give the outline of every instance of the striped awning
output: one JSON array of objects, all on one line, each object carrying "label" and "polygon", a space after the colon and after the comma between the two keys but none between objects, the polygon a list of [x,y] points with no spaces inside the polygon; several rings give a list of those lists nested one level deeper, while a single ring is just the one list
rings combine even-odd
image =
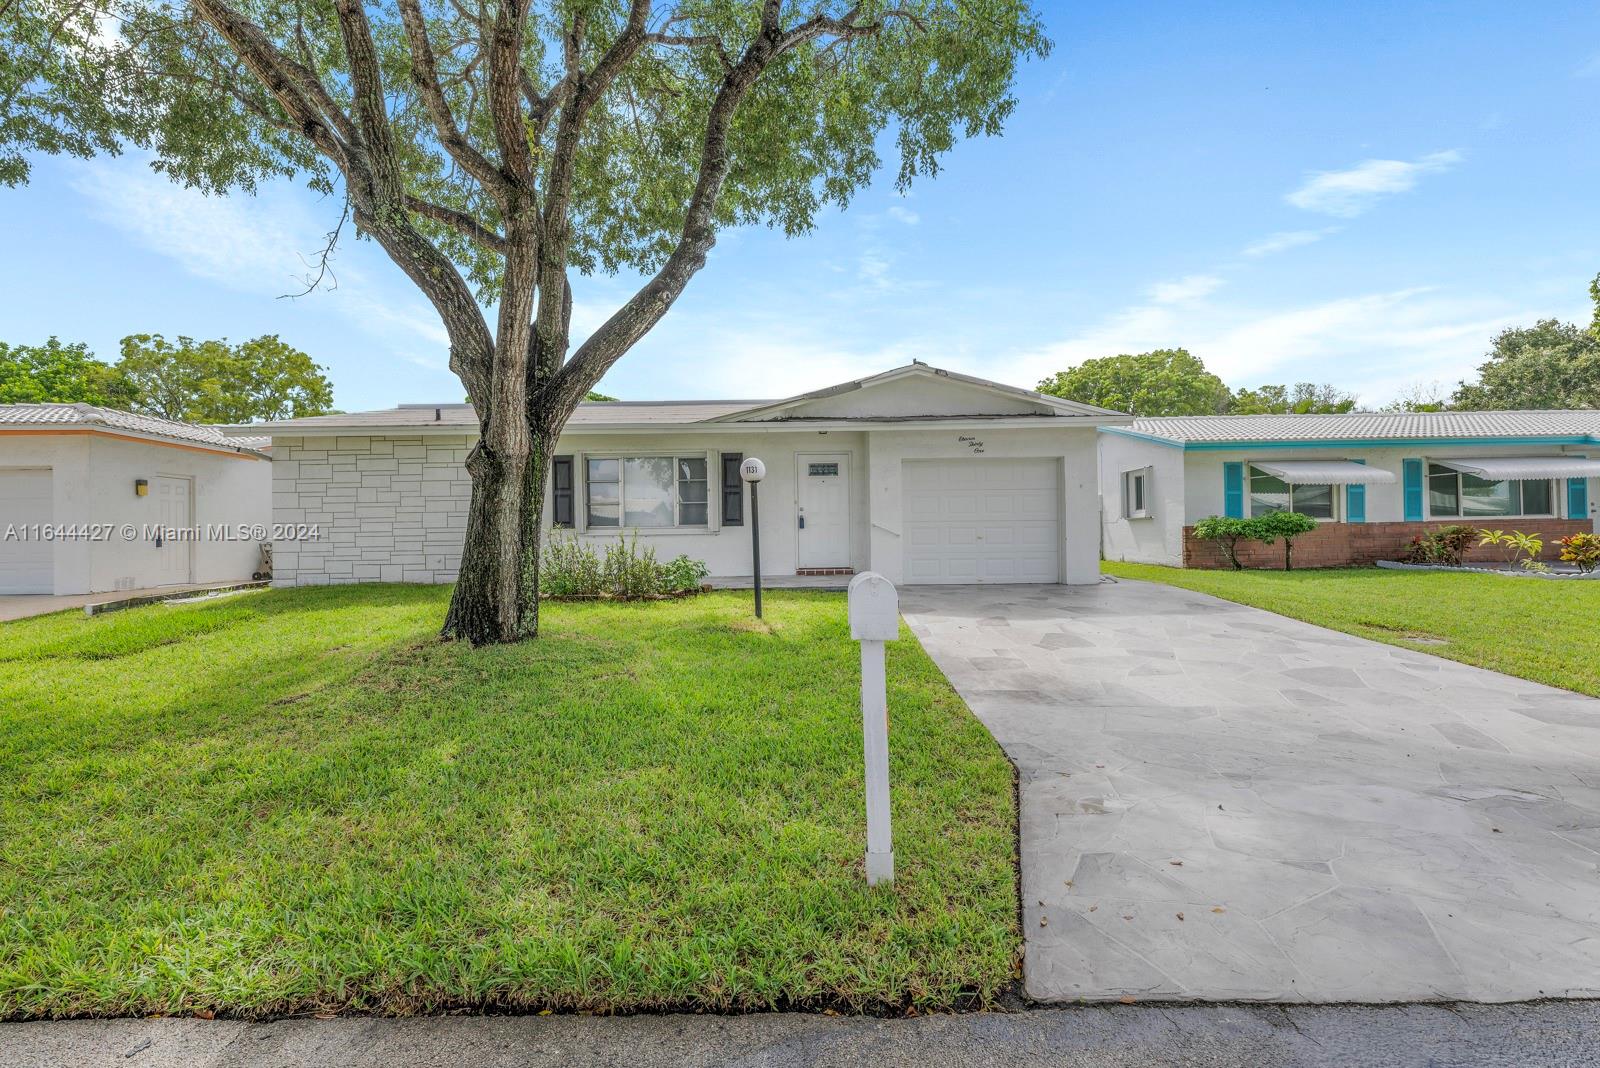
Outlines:
[{"label": "striped awning", "polygon": [[1432,462],[1490,481],[1593,477],[1600,476],[1600,459],[1558,455],[1554,456],[1494,457],[1481,457],[1457,459],[1437,459]]},{"label": "striped awning", "polygon": [[1255,461],[1252,466],[1294,485],[1360,485],[1392,483],[1396,481],[1395,475],[1387,470],[1346,460],[1297,460],[1293,461]]}]

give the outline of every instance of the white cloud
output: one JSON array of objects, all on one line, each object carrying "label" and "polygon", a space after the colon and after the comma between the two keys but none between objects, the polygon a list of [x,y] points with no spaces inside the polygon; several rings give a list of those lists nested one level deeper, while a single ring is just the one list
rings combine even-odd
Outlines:
[{"label": "white cloud", "polygon": [[1340,227],[1329,227],[1321,229],[1309,230],[1279,231],[1271,234],[1245,247],[1240,254],[1246,257],[1257,258],[1266,256],[1315,243],[1339,231]]},{"label": "white cloud", "polygon": [[887,210],[887,214],[901,223],[912,226],[917,225],[920,221],[920,215],[916,212],[898,204],[891,204]]},{"label": "white cloud", "polygon": [[[270,187],[256,195],[211,196],[177,185],[149,169],[139,156],[97,161],[78,166],[71,186],[91,203],[96,216],[150,250],[175,260],[186,272],[237,291],[273,298],[302,292],[312,271],[309,263],[339,215],[336,201],[321,201],[321,211],[309,208],[305,191]],[[400,357],[421,366],[444,367],[448,339],[442,324],[428,303],[407,284],[388,286],[374,273],[358,264],[368,251],[355,246],[354,230],[347,224],[331,269],[337,284],[299,299],[333,309],[367,332],[386,339]]]},{"label": "white cloud", "polygon": [[1204,298],[1214,292],[1225,284],[1224,279],[1214,275],[1197,274],[1187,276],[1173,281],[1158,283],[1149,289],[1149,298],[1157,304],[1188,304]]},{"label": "white cloud", "polygon": [[1346,218],[1362,214],[1383,197],[1406,192],[1414,188],[1423,175],[1449,169],[1461,161],[1461,153],[1452,150],[1429,154],[1413,161],[1370,159],[1343,170],[1312,173],[1299,188],[1286,195],[1287,202],[1304,210]]},{"label": "white cloud", "polygon": [[1589,78],[1600,77],[1600,52],[1592,56],[1574,72],[1574,76],[1580,78]]}]

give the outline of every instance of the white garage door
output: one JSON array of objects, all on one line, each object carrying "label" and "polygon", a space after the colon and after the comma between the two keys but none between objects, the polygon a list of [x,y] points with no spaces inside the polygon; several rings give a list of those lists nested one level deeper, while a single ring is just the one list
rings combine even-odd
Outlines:
[{"label": "white garage door", "polygon": [[904,557],[906,582],[918,584],[1010,583],[1053,583],[1059,580],[1059,508],[1058,461],[1047,459],[973,459],[946,461],[907,461],[904,466]]},{"label": "white garage door", "polygon": [[53,514],[53,487],[50,469],[0,469],[0,594],[53,594],[54,543],[39,538],[40,530],[28,529],[22,537],[22,528],[51,524]]}]

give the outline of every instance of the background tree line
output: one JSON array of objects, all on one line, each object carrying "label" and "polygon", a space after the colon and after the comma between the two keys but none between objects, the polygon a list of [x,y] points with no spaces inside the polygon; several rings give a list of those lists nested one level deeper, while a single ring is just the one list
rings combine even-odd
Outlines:
[{"label": "background tree line", "polygon": [[[1038,383],[1041,392],[1142,416],[1338,413],[1361,410],[1358,397],[1333,385],[1304,382],[1233,390],[1184,348],[1091,359]],[[1383,408],[1388,411],[1600,409],[1600,278],[1598,274],[1589,287],[1594,306],[1593,320],[1586,326],[1547,318],[1530,327],[1507,328],[1493,338],[1475,382],[1460,382],[1450,393],[1442,386],[1416,386]]]},{"label": "background tree line", "polygon": [[120,357],[114,365],[97,359],[84,343],[63,343],[54,335],[40,345],[11,345],[0,341],[0,403],[80,402],[197,423],[236,423],[294,418],[331,413],[333,394],[331,382],[309,356],[270,334],[232,345],[226,339],[201,341],[179,336],[174,343],[157,334],[137,334],[122,339]]}]

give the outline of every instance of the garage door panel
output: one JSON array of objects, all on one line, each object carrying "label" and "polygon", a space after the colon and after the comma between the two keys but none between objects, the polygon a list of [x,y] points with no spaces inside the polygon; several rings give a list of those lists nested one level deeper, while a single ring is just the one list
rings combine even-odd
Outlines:
[{"label": "garage door panel", "polygon": [[5,538],[6,527],[27,528],[50,525],[53,521],[53,480],[51,469],[0,470],[0,594],[49,594],[54,592],[54,542],[39,538],[37,530],[29,529],[26,537]]},{"label": "garage door panel", "polygon": [[1059,575],[1059,493],[1056,461],[1049,459],[1009,460],[974,459],[945,461],[908,461],[905,466],[904,571],[908,582],[918,584],[1057,582]]}]

